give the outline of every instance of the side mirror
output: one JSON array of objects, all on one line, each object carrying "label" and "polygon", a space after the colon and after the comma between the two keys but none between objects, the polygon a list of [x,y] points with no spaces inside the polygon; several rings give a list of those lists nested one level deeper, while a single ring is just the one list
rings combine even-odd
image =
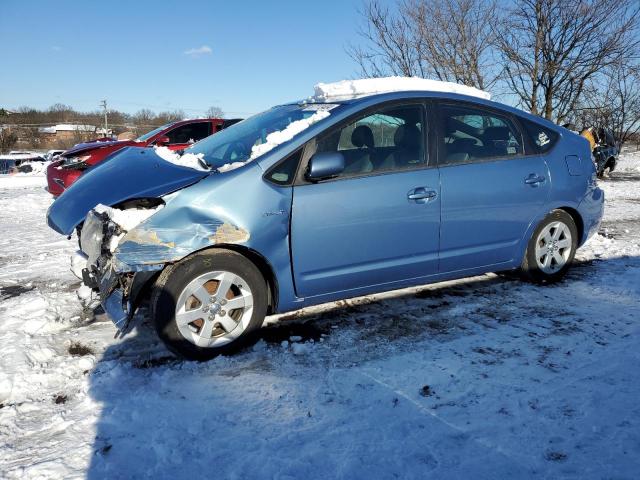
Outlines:
[{"label": "side mirror", "polygon": [[345,162],[343,154],[336,152],[322,152],[316,154],[310,159],[308,169],[306,176],[307,180],[316,181],[335,177],[341,173],[342,173],[345,168]]},{"label": "side mirror", "polygon": [[169,144],[170,142],[170,140],[168,136],[164,135],[165,136],[160,136],[155,142],[156,145],[160,146],[164,146]]}]

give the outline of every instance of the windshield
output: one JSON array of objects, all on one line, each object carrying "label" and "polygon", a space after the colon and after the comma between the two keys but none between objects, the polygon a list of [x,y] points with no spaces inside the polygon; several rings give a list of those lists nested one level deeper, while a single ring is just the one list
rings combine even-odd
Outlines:
[{"label": "windshield", "polygon": [[135,141],[140,142],[144,142],[148,140],[163,130],[169,127],[174,123],[176,122],[172,122],[159,127],[137,138]]},{"label": "windshield", "polygon": [[[291,124],[296,121],[309,119],[320,110],[329,110],[323,106],[315,105],[282,105],[253,116],[200,141],[185,150],[185,153],[202,154],[205,162],[212,168],[218,168],[228,164],[239,162],[245,162],[252,158],[252,148],[267,143],[267,136],[271,133],[284,130]],[[258,150],[254,150],[253,158],[258,157]]]}]

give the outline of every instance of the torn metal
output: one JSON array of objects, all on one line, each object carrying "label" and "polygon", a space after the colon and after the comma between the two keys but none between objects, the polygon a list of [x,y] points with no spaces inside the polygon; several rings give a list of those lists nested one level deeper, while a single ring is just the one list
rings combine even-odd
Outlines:
[{"label": "torn metal", "polygon": [[126,234],[122,239],[114,255],[117,262],[118,271],[131,271],[144,270],[147,265],[162,264],[178,261],[193,252],[213,245],[245,243],[249,240],[250,236],[249,232],[242,228],[222,221],[210,220],[206,223],[193,223],[182,228],[154,228],[150,226],[141,226]]},{"label": "torn metal", "polygon": [[[128,231],[124,231],[122,221],[119,225],[115,220],[126,216],[127,210],[97,208],[90,211],[83,226],[81,237],[81,245],[82,251],[79,257],[86,259],[86,268],[82,269],[82,277],[85,284],[99,291],[101,304],[120,332],[124,334],[137,307],[137,296],[142,287],[153,275],[167,264],[178,261],[193,252],[213,245],[243,243],[249,241],[250,235],[246,229],[225,221],[208,218],[204,221],[205,212],[192,211],[187,215],[182,210],[181,215],[192,220],[187,222],[182,222],[174,228],[159,227],[153,222],[146,222],[162,209],[155,206],[148,216],[138,213],[139,218],[145,218],[137,226],[127,225]],[[203,218],[196,222],[193,216]],[[140,205],[132,205],[133,209]]]}]

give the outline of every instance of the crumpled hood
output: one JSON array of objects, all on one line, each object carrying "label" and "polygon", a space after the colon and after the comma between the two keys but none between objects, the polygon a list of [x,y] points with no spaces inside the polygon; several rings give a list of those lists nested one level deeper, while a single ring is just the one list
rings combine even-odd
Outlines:
[{"label": "crumpled hood", "polygon": [[63,152],[62,156],[69,157],[92,150],[101,148],[112,147],[118,147],[122,148],[128,146],[140,146],[145,145],[139,143],[132,140],[123,140],[121,141],[99,141],[81,143],[73,146],[72,148],[64,152]]},{"label": "crumpled hood", "polygon": [[53,229],[65,235],[70,235],[78,224],[83,221],[90,210],[98,204],[113,206],[126,200],[138,198],[157,198],[195,183],[211,173],[207,171],[201,171],[173,164],[162,159],[155,154],[153,149],[132,147],[121,151],[90,169],[58,197],[48,210],[47,223]]}]

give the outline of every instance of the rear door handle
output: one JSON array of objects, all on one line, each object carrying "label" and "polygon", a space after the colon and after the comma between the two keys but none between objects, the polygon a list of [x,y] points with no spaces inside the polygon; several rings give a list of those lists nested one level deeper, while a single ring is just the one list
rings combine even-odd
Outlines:
[{"label": "rear door handle", "polygon": [[409,192],[407,196],[408,200],[417,203],[423,204],[429,202],[437,197],[437,192],[427,187],[417,187]]},{"label": "rear door handle", "polygon": [[540,176],[532,173],[527,177],[524,179],[524,183],[533,186],[531,187],[536,187],[541,183],[545,182],[546,178],[544,176]]}]

